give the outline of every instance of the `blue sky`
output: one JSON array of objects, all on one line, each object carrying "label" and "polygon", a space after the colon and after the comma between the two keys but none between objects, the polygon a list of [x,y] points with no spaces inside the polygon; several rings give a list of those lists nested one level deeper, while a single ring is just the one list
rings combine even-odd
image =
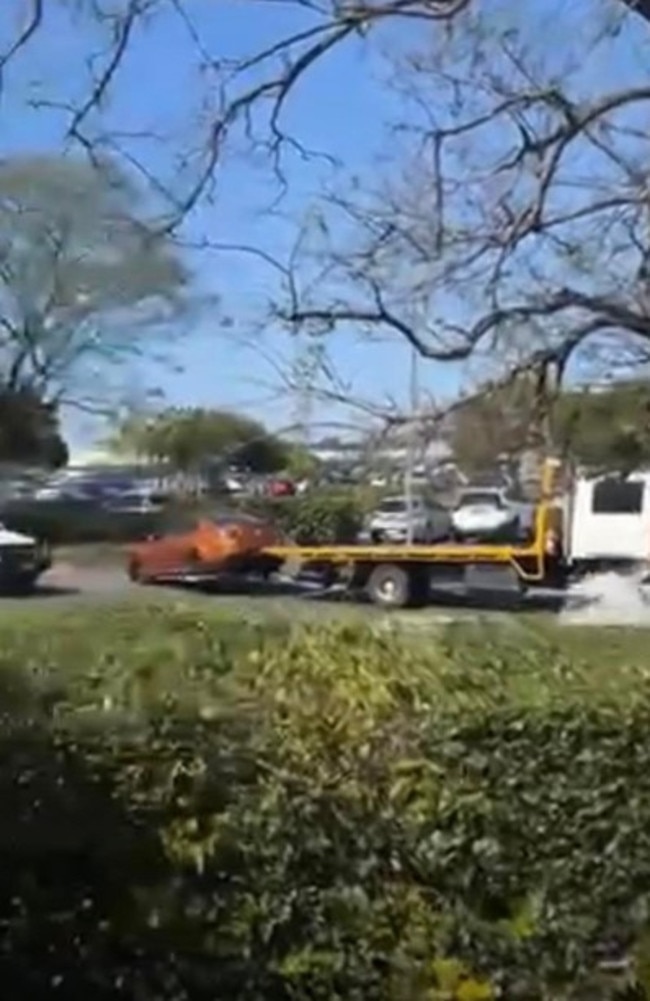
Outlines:
[{"label": "blue sky", "polygon": [[[278,427],[291,422],[296,402],[287,392],[278,392],[278,376],[265,359],[270,355],[281,365],[295,350],[283,334],[270,328],[263,333],[263,354],[248,344],[259,339],[259,319],[276,282],[272,270],[251,256],[202,252],[191,259],[201,289],[220,295],[222,308],[193,321],[173,350],[182,371],[162,369],[133,373],[133,381],[159,384],[170,403],[229,406],[250,410]],[[197,76],[196,49],[170,3],[143,31],[121,71],[104,118],[125,132],[144,129],[161,134],[159,141],[124,140],[159,176],[174,179],[183,173],[173,155],[179,150],[199,147],[198,117],[208,120],[211,108],[200,106],[206,94],[206,77]],[[289,104],[284,124],[309,148],[325,150],[352,172],[373,180],[376,152],[385,147],[387,123],[399,114],[396,96],[382,83],[388,66],[356,40],[336,50],[303,81]],[[207,235],[213,241],[261,245],[281,258],[292,244],[292,223],[313,202],[321,180],[333,178],[333,169],[321,161],[304,162],[289,153],[285,162],[291,188],[274,219],[263,213],[276,192],[263,162],[253,163],[243,151],[231,153],[218,177],[214,199],[193,214],[184,235],[194,242]],[[90,38],[80,24],[72,31],[67,17],[53,11],[38,40],[7,75],[0,111],[0,155],[25,150],[60,148],[65,118],[54,109],[33,106],[54,92],[71,95],[82,92],[85,82],[68,68],[80,66]],[[306,12],[298,6],[265,0],[257,3],[187,0],[187,7],[210,53],[231,58],[253,53],[306,24]],[[407,389],[409,351],[399,340],[366,346],[352,331],[344,331],[333,338],[331,351],[339,371],[360,395],[377,399],[388,394],[403,400]],[[596,2],[604,9],[608,0],[572,0],[570,7],[556,0],[521,0],[533,15],[531,38],[542,30],[549,46],[563,44],[569,26],[581,31]],[[613,47],[606,63],[595,63],[586,83],[607,71],[609,88],[628,77],[631,63],[639,57],[631,44],[647,29],[634,24]],[[461,370],[426,364],[420,366],[423,385],[438,397],[455,393],[463,374]],[[98,429],[72,413],[67,418],[67,429],[75,443],[85,443]],[[16,4],[4,3],[0,8],[0,41],[16,27]],[[233,318],[233,327],[226,332],[219,321],[222,314]],[[562,10],[563,24],[553,22],[552,9]],[[405,37],[392,35],[392,43],[403,44]],[[320,407],[315,416],[326,419]]]}]

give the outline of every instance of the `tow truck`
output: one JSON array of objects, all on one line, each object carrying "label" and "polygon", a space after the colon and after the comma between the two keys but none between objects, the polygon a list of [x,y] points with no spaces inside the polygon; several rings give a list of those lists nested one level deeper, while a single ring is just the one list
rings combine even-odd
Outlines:
[{"label": "tow truck", "polygon": [[352,591],[364,591],[372,602],[385,608],[417,607],[427,603],[432,587],[437,583],[460,582],[469,593],[491,593],[505,591],[522,594],[533,588],[563,587],[568,573],[562,547],[562,509],[556,503],[557,478],[561,463],[547,459],[542,472],[541,497],[536,507],[532,535],[526,542],[506,544],[472,544],[454,541],[406,545],[366,545],[362,544],[310,546],[284,545],[267,547],[260,551],[260,558],[279,567],[289,562],[306,571],[320,572],[331,583],[343,580]]},{"label": "tow truck", "polygon": [[507,541],[477,542],[453,539],[414,544],[356,542],[332,545],[300,545],[285,541],[273,526],[248,517],[203,520],[189,532],[180,531],[133,546],[129,556],[129,576],[141,583],[227,581],[231,577],[262,576],[270,580],[289,563],[307,576],[318,576],[325,588],[341,585],[356,593],[363,591],[372,602],[387,609],[426,605],[437,586],[460,585],[465,594],[483,597],[497,593],[522,596],[533,589],[563,590],[580,577],[599,570],[641,571],[640,579],[646,580],[650,547],[650,473],[590,477],[573,471],[556,459],[547,459],[542,467],[540,496],[525,534]]}]

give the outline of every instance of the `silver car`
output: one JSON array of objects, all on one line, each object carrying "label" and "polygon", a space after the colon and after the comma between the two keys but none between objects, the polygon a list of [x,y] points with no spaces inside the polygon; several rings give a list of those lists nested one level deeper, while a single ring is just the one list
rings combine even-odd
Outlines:
[{"label": "silver car", "polygon": [[[406,496],[392,496],[384,499],[368,520],[364,536],[372,542],[381,542],[404,543],[408,540],[409,531],[409,502]],[[411,502],[410,512],[413,542],[426,543],[448,539],[453,531],[449,512],[441,505],[415,495]]]},{"label": "silver car", "polygon": [[474,539],[489,540],[514,538],[530,532],[534,524],[535,506],[511,499],[505,490],[498,488],[470,488],[462,491],[457,505],[452,513],[452,519],[454,534],[457,539],[467,540]]}]

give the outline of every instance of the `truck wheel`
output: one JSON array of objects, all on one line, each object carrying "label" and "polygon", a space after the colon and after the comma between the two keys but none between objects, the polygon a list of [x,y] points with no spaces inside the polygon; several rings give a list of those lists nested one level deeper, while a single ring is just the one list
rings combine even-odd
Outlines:
[{"label": "truck wheel", "polygon": [[409,572],[398,565],[388,564],[380,564],[374,568],[370,574],[366,587],[367,593],[372,602],[385,608],[402,608],[411,603],[411,578]]}]

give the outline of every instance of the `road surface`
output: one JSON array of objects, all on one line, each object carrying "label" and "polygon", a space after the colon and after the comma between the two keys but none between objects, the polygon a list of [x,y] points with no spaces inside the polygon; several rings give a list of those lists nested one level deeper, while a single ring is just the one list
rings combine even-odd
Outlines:
[{"label": "road surface", "polygon": [[[393,619],[396,614],[416,626],[446,622],[487,614],[514,621],[512,602],[507,599],[489,607],[465,600],[458,593],[448,592],[437,595],[427,609],[388,613],[342,594],[325,593],[316,586],[275,583],[235,582],[209,590],[187,587],[144,587],[130,582],[121,566],[108,563],[103,566],[60,562],[44,575],[35,594],[28,597],[0,597],[0,609],[14,607],[19,603],[24,606],[77,607],[90,604],[146,600],[152,599],[189,602],[227,608],[263,619],[277,615],[291,620],[364,619]],[[558,597],[549,594],[524,602],[516,611],[557,611]]]}]

